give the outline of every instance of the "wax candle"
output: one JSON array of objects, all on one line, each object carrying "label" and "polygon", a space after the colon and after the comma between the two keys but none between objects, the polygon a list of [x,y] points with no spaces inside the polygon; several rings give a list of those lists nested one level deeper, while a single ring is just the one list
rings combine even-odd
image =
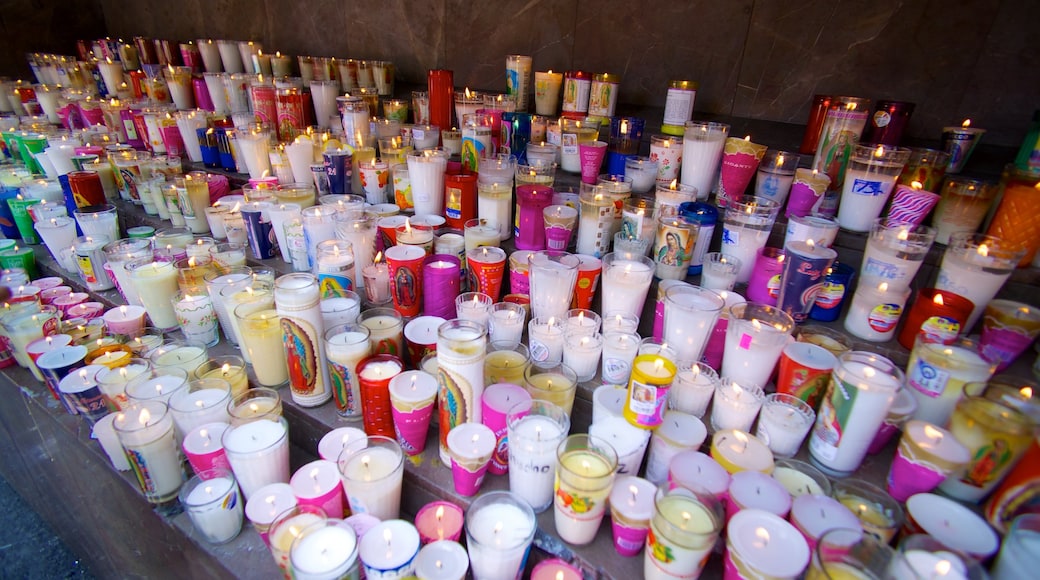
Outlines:
[{"label": "wax candle", "polygon": [[493,302],[498,301],[501,294],[502,281],[507,255],[505,251],[499,248],[485,246],[472,249],[467,252],[467,266],[466,270],[469,289],[475,292],[479,292],[489,296]]},{"label": "wax candle", "polygon": [[875,287],[865,282],[858,285],[845,319],[844,327],[846,331],[860,338],[874,342],[883,342],[888,340],[894,335],[906,301],[911,293],[909,288],[891,288],[888,282],[881,282]]},{"label": "wax candle", "polygon": [[440,413],[440,453],[445,464],[449,463],[446,446],[447,435],[451,428],[461,423],[472,421],[479,422],[481,416],[478,402],[484,387],[484,359],[486,351],[486,329],[470,321],[454,320],[443,324],[438,331],[437,349]]},{"label": "wax candle", "polygon": [[344,488],[349,500],[351,511],[355,513],[368,513],[384,520],[395,518],[399,514],[403,473],[403,454],[400,446],[392,439],[380,436],[368,436],[368,447],[348,447],[342,453],[339,459],[340,471],[343,477]]},{"label": "wax candle", "polygon": [[254,421],[234,426],[224,432],[221,440],[231,467],[247,500],[258,490],[267,484],[279,482],[288,483],[290,478],[289,469],[288,429],[284,419],[274,420]]},{"label": "wax candle", "polygon": [[740,383],[763,385],[767,383],[774,367],[783,349],[792,339],[790,334],[795,324],[789,315],[775,308],[760,304],[747,303],[731,306],[726,336],[726,344],[723,356],[722,375]]},{"label": "wax candle", "polygon": [[599,422],[591,424],[588,430],[590,436],[605,442],[615,451],[618,457],[618,465],[616,470],[618,474],[637,474],[642,464],[651,436],[651,431],[631,425],[624,417],[606,417]]},{"label": "wax candle", "polygon": [[708,365],[702,362],[686,362],[679,364],[673,385],[669,395],[669,407],[674,410],[700,418],[704,415],[717,387],[721,383],[716,371]]},{"label": "wax candle", "polygon": [[757,417],[765,399],[765,395],[761,387],[756,384],[745,382],[741,384],[724,376],[716,387],[711,418],[711,422],[713,430],[733,429],[741,431],[749,431],[752,424]]},{"label": "wax candle", "polygon": [[[508,412],[516,405],[533,400],[529,393],[518,385],[504,382],[487,381],[488,385],[482,396],[482,423],[490,429],[496,438],[496,443],[487,469],[495,474],[502,474],[508,472]],[[508,353],[511,351],[497,351],[501,353]]]},{"label": "wax candle", "polygon": [[724,304],[722,298],[714,292],[703,288],[686,284],[678,284],[665,291],[664,326],[664,338],[677,349],[678,360],[698,360],[708,340],[709,334]]},{"label": "wax candle", "polygon": [[155,262],[147,258],[127,263],[127,269],[130,273],[130,278],[154,326],[166,329],[173,328],[178,325],[173,307],[172,299],[178,290],[177,281],[177,271],[171,262]]},{"label": "wax candle", "polygon": [[466,516],[465,526],[469,556],[474,577],[486,578],[490,580],[506,580],[514,578],[522,571],[536,528],[533,511],[522,499],[509,492],[490,492],[479,497],[472,505]]},{"label": "wax candle", "polygon": [[554,519],[557,532],[564,541],[576,545],[585,545],[594,539],[606,507],[606,500],[614,480],[614,473],[617,466],[617,455],[609,444],[585,435],[572,435],[561,443],[557,451],[558,461]]},{"label": "wax candle", "polygon": [[655,430],[651,439],[649,456],[647,461],[646,478],[655,484],[664,483],[668,477],[668,469],[674,457],[686,450],[696,450],[701,446],[707,435],[706,427],[697,417],[676,411],[669,411],[664,414],[664,419],[660,427]]},{"label": "wax candle", "polygon": [[651,482],[633,475],[617,477],[611,492],[610,501],[612,520],[612,532],[615,550],[621,555],[628,557],[635,556],[643,548],[653,512],[654,498],[656,488]]},{"label": "wax candle", "polygon": [[[597,332],[590,334],[565,330],[563,363],[574,371],[577,382],[589,381],[596,376],[604,343],[603,335]],[[566,405],[568,410],[571,405]],[[557,389],[558,385],[552,388]]]},{"label": "wax candle", "polygon": [[301,532],[293,542],[290,549],[290,563],[293,577],[302,580],[317,580],[321,578],[350,576],[358,574],[359,565],[358,560],[359,547],[358,536],[354,529],[344,522],[337,522],[330,520],[326,524],[316,523],[302,528]]},{"label": "wax candle", "polygon": [[759,439],[745,432],[736,430],[720,430],[713,435],[711,446],[711,457],[717,461],[731,474],[746,470],[759,471],[767,473],[772,472],[774,465],[773,455],[768,447]]},{"label": "wax candle", "polygon": [[294,473],[289,482],[297,501],[298,505],[309,505],[318,507],[331,517],[341,516],[344,512],[344,505],[343,484],[337,467],[334,462],[325,460],[317,460],[302,466]]},{"label": "wax candle", "polygon": [[627,385],[631,376],[633,362],[637,355],[640,342],[639,336],[633,332],[625,332],[616,331],[604,333],[603,342],[601,376],[602,380],[608,384]]},{"label": "wax candle", "polygon": [[837,219],[843,228],[853,231],[865,232],[869,230],[872,222],[879,216],[887,201],[895,182],[909,158],[910,153],[908,149],[895,147],[856,145],[846,171]]},{"label": "wax candle", "polygon": [[949,432],[926,422],[914,420],[906,425],[890,470],[887,481],[887,491],[898,501],[904,501],[916,493],[926,493],[931,491],[950,475],[963,469],[970,459],[968,449]]},{"label": "wax candle", "polygon": [[231,470],[221,442],[223,434],[230,427],[225,421],[198,425],[186,433],[182,445],[182,449],[192,468],[197,473],[201,473],[211,469],[219,468]]},{"label": "wax candle", "polygon": [[415,524],[423,544],[428,544],[441,541],[456,541],[460,538],[463,526],[463,509],[454,504],[444,501],[434,501],[422,507],[416,515]]},{"label": "wax candle", "polygon": [[545,510],[553,503],[553,486],[557,465],[556,450],[567,434],[570,424],[568,416],[560,407],[545,401],[532,401],[516,403],[507,416],[509,444],[509,488],[525,506],[529,506],[538,513]]},{"label": "wax candle", "polygon": [[474,496],[481,486],[488,464],[497,442],[497,437],[491,429],[481,423],[464,423],[455,426],[448,434],[447,442],[451,463],[452,477],[456,493],[465,496]]},{"label": "wax candle", "polygon": [[884,218],[876,221],[872,224],[866,246],[860,272],[863,281],[874,286],[881,282],[887,282],[892,289],[905,289],[910,285],[935,239],[935,230],[925,226],[916,226]]},{"label": "wax candle", "polygon": [[726,573],[731,573],[738,577],[750,577],[762,575],[774,578],[794,578],[799,577],[810,561],[810,550],[806,541],[793,526],[773,513],[751,509],[742,511],[731,519],[727,526],[727,548],[725,562]]},{"label": "wax candle", "polygon": [[[908,527],[915,532],[919,531],[929,535],[945,548],[962,552],[969,557],[981,561],[996,553],[999,546],[999,537],[980,516],[954,501],[937,495],[921,493],[907,500]],[[971,529],[975,533],[967,535],[963,534],[964,529]]]},{"label": "wax candle", "polygon": [[165,403],[158,401],[144,401],[133,404],[117,415],[113,425],[147,500],[151,503],[163,503],[175,497],[183,482],[183,476],[174,431],[174,426]]},{"label": "wax candle", "polygon": [[737,282],[747,282],[750,278],[758,251],[765,246],[779,210],[780,205],[771,200],[749,196],[745,196],[727,201],[723,222],[723,235],[721,252],[735,257],[740,261],[741,267],[737,276]]},{"label": "wax candle", "polygon": [[794,498],[791,506],[790,519],[792,524],[805,539],[811,549],[815,549],[817,543],[822,536],[829,531],[836,529],[860,529],[859,519],[843,504],[834,498],[816,494],[808,494]]},{"label": "wax candle", "polygon": [[724,524],[724,516],[721,505],[715,498],[681,487],[669,489],[662,485],[655,497],[654,514],[651,519],[644,557],[643,576],[650,580],[663,580],[676,577],[696,577],[702,570]]},{"label": "wax candle", "polygon": [[966,323],[965,330],[970,330],[983,313],[986,305],[994,297],[1008,277],[1025,250],[1009,244],[1000,238],[969,233],[958,233],[951,236],[949,244],[943,258],[935,288],[954,292],[972,301],[974,308]]},{"label": "wax candle", "polygon": [[243,514],[243,507],[236,482],[230,471],[218,468],[198,474],[183,485],[180,494],[180,500],[196,529],[206,541],[215,544],[222,544],[230,541],[236,537],[241,529]]},{"label": "wax candle", "polygon": [[998,184],[987,181],[957,176],[949,176],[943,181],[940,199],[935,209],[932,222],[937,232],[936,241],[943,244],[948,244],[950,235],[957,232],[977,232],[997,194]]},{"label": "wax candle", "polygon": [[314,406],[326,402],[331,396],[325,351],[320,347],[323,328],[319,304],[320,293],[317,279],[311,274],[289,274],[278,279],[275,286],[275,304],[281,318],[286,356],[289,363],[289,378],[294,400],[303,406]]},{"label": "wax candle", "polygon": [[404,351],[403,338],[403,320],[401,316],[396,310],[389,308],[372,308],[360,313],[357,322],[367,327],[370,332],[370,340],[374,354],[387,354],[398,355]]},{"label": "wax candle", "polygon": [[712,180],[715,176],[721,159],[726,138],[731,126],[721,123],[713,123],[693,121],[688,121],[685,125],[682,147],[682,163],[681,183],[696,188],[696,194],[699,199],[706,199],[711,191]]},{"label": "wax candle", "polygon": [[572,300],[579,262],[575,256],[563,253],[534,252],[529,258],[531,309],[533,318],[544,316],[563,318]]},{"label": "wax candle", "polygon": [[815,419],[815,413],[810,405],[797,397],[786,394],[773,393],[765,397],[761,410],[756,435],[769,446],[775,457],[790,457],[796,454]]},{"label": "wax candle", "polygon": [[997,367],[982,357],[979,344],[971,339],[959,339],[948,343],[934,342],[920,334],[914,344],[907,367],[907,383],[909,392],[917,401],[917,409],[913,418],[939,425],[946,424],[956,404],[962,396],[965,383],[986,382]]}]

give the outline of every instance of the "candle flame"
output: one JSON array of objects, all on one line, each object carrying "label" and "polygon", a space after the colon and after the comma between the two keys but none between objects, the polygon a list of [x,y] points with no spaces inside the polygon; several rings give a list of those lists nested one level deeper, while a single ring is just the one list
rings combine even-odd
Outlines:
[{"label": "candle flame", "polygon": [[876,158],[880,158],[884,156],[885,151],[883,145],[879,145],[877,149],[875,150],[874,155]]},{"label": "candle flame", "polygon": [[923,189],[923,185],[921,182],[917,181],[912,181],[911,184],[911,188],[916,191]]},{"label": "candle flame", "polygon": [[1028,399],[1032,398],[1033,392],[1031,387],[1026,386],[1020,389],[1020,395],[1024,398]]},{"label": "candle flame", "polygon": [[742,443],[746,446],[749,441],[748,436],[742,431],[735,431],[734,436],[738,441]]},{"label": "candle flame", "polygon": [[758,527],[755,531],[755,536],[759,541],[755,543],[757,547],[761,548],[765,548],[768,544],[770,540],[770,535],[767,529],[763,527]]},{"label": "candle flame", "polygon": [[380,263],[382,261],[383,255],[381,251],[376,254],[376,255],[373,260],[373,263],[376,264]]},{"label": "candle flame", "polygon": [[464,90],[464,94],[467,99],[472,97],[472,94],[470,90],[469,90],[467,86]]},{"label": "candle flame", "polygon": [[440,521],[443,518],[445,510],[444,511],[444,506],[438,506],[437,511],[436,509],[435,516],[436,520]]},{"label": "candle flame", "polygon": [[908,228],[901,228],[897,235],[897,240],[904,241],[908,240],[910,232]]},{"label": "candle flame", "polygon": [[965,119],[962,123],[962,128],[966,129],[970,127],[971,123],[970,117],[969,119]]},{"label": "candle flame", "polygon": [[980,244],[977,250],[977,253],[981,256],[985,257],[988,256],[989,250],[988,251],[988,246],[985,244]]},{"label": "candle flame", "polygon": [[659,372],[662,368],[664,364],[664,360],[661,358],[657,358],[654,364],[654,368],[655,372]]},{"label": "candle flame", "polygon": [[889,286],[887,282],[882,282],[877,286],[878,291],[883,293],[888,291]]},{"label": "candle flame", "polygon": [[941,442],[944,436],[942,431],[936,428],[929,424],[925,424],[923,429],[925,436],[931,440],[936,443]]},{"label": "candle flame", "polygon": [[669,189],[672,190],[676,190],[677,188],[677,178],[674,178],[669,185]]},{"label": "candle flame", "polygon": [[944,306],[944,300],[942,294],[936,294],[933,299],[933,303],[938,306]]},{"label": "candle flame", "polygon": [[750,135],[746,135],[744,138],[744,139],[746,142],[750,142],[751,138]]},{"label": "candle flame", "polygon": [[138,422],[142,425],[147,425],[151,417],[150,413],[147,408],[143,408],[140,413],[138,418]]}]

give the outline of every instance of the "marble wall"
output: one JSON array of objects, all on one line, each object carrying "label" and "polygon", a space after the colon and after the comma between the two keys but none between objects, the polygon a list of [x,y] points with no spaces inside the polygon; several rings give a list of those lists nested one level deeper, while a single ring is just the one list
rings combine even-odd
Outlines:
[{"label": "marble wall", "polygon": [[918,106],[910,127],[912,136],[936,139],[942,126],[971,116],[975,125],[989,129],[986,143],[1017,146],[1040,99],[1040,52],[1027,35],[1040,17],[1040,4],[1034,0],[703,0],[633,2],[629,0],[413,0],[178,0],[92,0],[102,5],[108,34],[127,36],[138,34],[176,38],[215,37],[264,40],[265,47],[291,53],[395,60],[401,81],[424,82],[426,69],[440,67],[454,69],[457,86],[504,90],[503,56],[510,53],[533,54],[536,70],[580,68],[622,74],[621,101],[637,105],[662,105],[668,79],[699,80],[697,111],[802,124],[813,93],[820,92],[914,101]]},{"label": "marble wall", "polygon": [[63,0],[59,1],[21,0],[0,0],[0,76],[9,76],[13,78],[29,78],[31,73],[24,55],[30,52],[50,52],[64,54],[75,54],[75,40],[82,38],[98,38],[107,35],[105,19],[102,13],[102,0]]}]

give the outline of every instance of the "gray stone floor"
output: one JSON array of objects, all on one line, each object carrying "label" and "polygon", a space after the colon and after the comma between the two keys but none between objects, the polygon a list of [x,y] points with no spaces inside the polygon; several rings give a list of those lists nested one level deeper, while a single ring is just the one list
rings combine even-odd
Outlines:
[{"label": "gray stone floor", "polygon": [[0,579],[90,579],[94,578],[79,560],[55,534],[49,526],[7,483],[4,479],[0,477]]}]

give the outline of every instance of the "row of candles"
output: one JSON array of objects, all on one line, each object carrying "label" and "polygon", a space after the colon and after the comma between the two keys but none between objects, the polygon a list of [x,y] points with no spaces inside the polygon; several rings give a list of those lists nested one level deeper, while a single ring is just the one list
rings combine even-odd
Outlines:
[{"label": "row of candles", "polygon": [[[697,452],[708,431],[695,415],[669,410],[650,440],[646,479],[623,475],[637,473],[649,440],[624,431],[648,423],[629,419],[645,396],[636,397],[633,387],[645,388],[654,378],[640,374],[615,398],[609,385],[596,393],[591,435],[568,436],[568,411],[513,384],[496,383],[482,393],[483,424],[464,423],[451,429],[446,442],[457,494],[474,495],[486,469],[496,473],[491,455],[501,452],[500,436],[509,437],[508,459],[498,455],[498,473],[509,471],[511,493],[484,494],[466,517],[470,562],[479,577],[511,577],[521,564],[531,539],[485,552],[475,521],[483,509],[502,502],[523,512],[555,506],[557,533],[570,544],[590,543],[606,510],[601,502],[609,495],[618,553],[634,556],[647,537],[646,574],[651,577],[700,570],[701,551],[673,561],[668,555],[693,539],[710,540],[729,519],[727,565],[748,566],[763,573],[807,566],[809,549],[827,530],[863,520],[864,529],[883,538],[881,543],[859,535],[856,540],[892,559],[882,546],[894,536],[902,522],[902,508],[880,489],[855,480],[833,483],[832,500],[825,495],[832,482],[810,466],[793,460],[774,463],[772,448],[782,443],[788,412],[777,430],[769,426],[766,402],[757,435],[721,425],[742,399],[739,386],[716,381],[711,459]],[[158,337],[140,333],[143,317],[122,306],[104,315],[111,330],[139,335],[126,346],[104,339],[92,342],[98,327],[90,324],[31,341],[26,348],[64,397],[94,421],[97,436],[114,427],[116,460],[120,444],[140,473],[144,491],[153,501],[162,501],[181,490],[181,498],[203,536],[214,542],[230,541],[239,532],[242,503],[235,503],[236,480],[247,500],[256,495],[265,499],[250,518],[269,541],[276,560],[306,577],[310,566],[353,566],[354,548],[336,533],[334,553],[316,562],[300,539],[303,521],[291,521],[297,531],[283,539],[286,522],[303,514],[356,533],[399,514],[403,453],[422,454],[425,436],[407,437],[425,403],[427,424],[437,388],[431,374],[394,368],[389,390],[399,443],[352,428],[332,433],[318,446],[324,460],[303,466],[290,479],[284,422],[277,421],[281,403],[276,391],[246,388],[245,365],[234,357],[207,360],[189,372],[206,355],[204,347],[159,343]],[[961,559],[945,552],[919,562],[908,554],[888,565],[920,571],[942,562],[967,570],[997,549],[993,532],[969,540],[950,531],[950,509],[960,525],[986,525],[955,503],[923,492],[968,461],[969,451],[949,432],[920,421],[908,423],[888,480],[889,492],[906,502],[913,529],[937,536],[932,552],[955,549],[969,554]],[[462,523],[445,532],[443,516],[430,518],[431,508],[417,515],[418,532],[398,522],[367,530],[401,529],[404,539],[386,541],[397,557],[386,562],[371,550],[360,549],[361,563],[374,570],[420,565],[417,543],[406,539],[432,525],[443,537],[458,536]],[[675,538],[657,517],[669,522],[670,502],[699,510],[711,528]],[[786,540],[784,554],[802,554],[782,561],[765,544],[746,546],[743,542],[763,529],[772,537],[785,537],[797,530],[807,540]],[[1015,383],[996,384],[992,393],[967,398],[957,412],[1020,396]],[[636,360],[635,373],[675,372],[673,364],[662,356],[666,348]],[[199,475],[182,488],[178,464],[161,453],[175,453],[182,438],[184,453]],[[836,376],[886,361],[853,353],[841,356]],[[445,323],[440,336],[456,342],[465,324]],[[343,490],[355,515],[349,528],[334,518],[344,512]],[[382,455],[387,455],[387,474],[374,475]],[[342,483],[329,459],[338,453]],[[291,499],[320,509],[287,507]],[[503,572],[490,567],[504,558],[509,564]],[[553,491],[554,471],[559,473],[561,491]],[[143,431],[161,434],[161,446]],[[133,348],[148,359],[129,359]],[[642,440],[634,451],[622,443]],[[61,281],[37,280],[38,288]],[[460,577],[456,561],[449,577]],[[805,433],[795,436],[794,452]],[[69,346],[74,337],[86,346]],[[655,483],[672,482],[655,492]]]}]

